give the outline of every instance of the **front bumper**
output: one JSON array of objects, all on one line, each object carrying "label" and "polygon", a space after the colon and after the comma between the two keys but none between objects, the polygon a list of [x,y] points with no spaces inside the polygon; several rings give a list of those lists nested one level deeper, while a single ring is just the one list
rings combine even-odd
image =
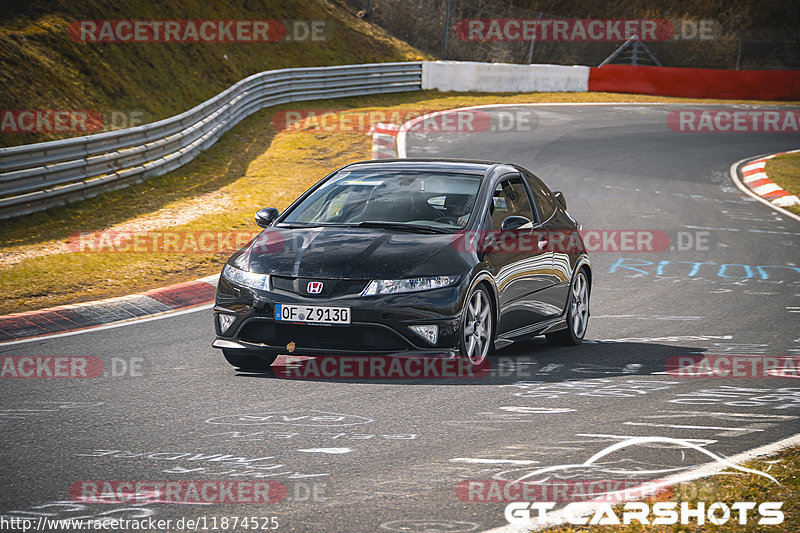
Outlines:
[{"label": "front bumper", "polygon": [[[364,297],[352,295],[332,298],[308,297],[285,291],[263,291],[235,285],[222,276],[219,282],[214,310],[214,321],[217,337],[212,346],[216,348],[266,354],[322,355],[335,356],[360,355],[432,355],[454,357],[458,353],[461,323],[461,312],[468,282],[464,279],[454,286],[418,292]],[[351,311],[351,324],[346,326],[325,326],[274,321],[274,307],[276,303],[307,305],[349,307]],[[431,345],[407,326],[433,323],[439,327],[438,341]],[[223,333],[218,318],[221,313],[235,316],[233,323]]]}]

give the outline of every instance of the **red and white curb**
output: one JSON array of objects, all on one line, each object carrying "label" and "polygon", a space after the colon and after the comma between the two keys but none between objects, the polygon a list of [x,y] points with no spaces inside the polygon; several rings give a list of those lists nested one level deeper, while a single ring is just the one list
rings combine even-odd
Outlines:
[{"label": "red and white curb", "polygon": [[769,179],[765,171],[765,167],[768,160],[782,154],[800,152],[800,150],[794,150],[789,152],[783,152],[770,155],[756,160],[742,166],[740,170],[743,182],[752,192],[779,207],[800,206],[800,198],[788,192]]},{"label": "red and white curb", "polygon": [[33,311],[0,316],[0,345],[32,339],[81,331],[145,319],[177,311],[193,310],[213,303],[215,297],[218,274],[196,280],[151,290],[143,293],[79,304],[61,306]]},{"label": "red and white curb", "polygon": [[370,128],[369,132],[372,136],[372,159],[388,159],[397,158],[398,154],[397,147],[397,136],[400,129],[399,125],[387,123],[377,123]]}]

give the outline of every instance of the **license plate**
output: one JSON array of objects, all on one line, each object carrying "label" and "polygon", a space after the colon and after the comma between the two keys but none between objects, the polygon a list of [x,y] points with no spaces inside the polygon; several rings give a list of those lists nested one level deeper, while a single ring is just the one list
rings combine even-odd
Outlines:
[{"label": "license plate", "polygon": [[299,322],[313,324],[335,324],[346,325],[350,324],[350,308],[344,307],[330,307],[298,305],[276,304],[274,315],[276,321]]}]

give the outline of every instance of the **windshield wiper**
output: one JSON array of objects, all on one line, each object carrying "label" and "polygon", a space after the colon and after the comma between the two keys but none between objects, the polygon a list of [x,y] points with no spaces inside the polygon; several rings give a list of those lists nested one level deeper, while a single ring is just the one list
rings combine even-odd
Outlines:
[{"label": "windshield wiper", "polygon": [[304,222],[283,222],[278,226],[275,227],[282,228],[287,228],[291,229],[296,228],[303,228],[326,227],[347,227],[347,224],[335,223],[313,222],[306,223]]},{"label": "windshield wiper", "polygon": [[370,221],[363,221],[351,225],[354,227],[379,228],[392,229],[397,229],[409,231],[413,231],[433,233],[452,233],[449,230],[442,228],[426,225],[422,225],[398,222]]}]

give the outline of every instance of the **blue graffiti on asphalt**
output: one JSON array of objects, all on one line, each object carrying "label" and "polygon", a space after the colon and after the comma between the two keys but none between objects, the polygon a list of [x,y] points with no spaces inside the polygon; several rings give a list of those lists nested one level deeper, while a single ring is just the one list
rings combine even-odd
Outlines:
[{"label": "blue graffiti on asphalt", "polygon": [[[780,265],[721,264],[713,262],[679,261],[672,261],[664,260],[657,262],[626,258],[619,258],[609,269],[607,273],[611,274],[623,269],[646,275],[654,274],[658,276],[681,273],[689,277],[696,277],[702,272],[707,274],[714,271],[717,277],[732,279],[746,279],[755,278],[763,280],[770,280],[770,269],[783,269],[781,273],[787,270],[796,272],[800,278],[800,267]],[[689,267],[678,265],[692,265]]]}]

